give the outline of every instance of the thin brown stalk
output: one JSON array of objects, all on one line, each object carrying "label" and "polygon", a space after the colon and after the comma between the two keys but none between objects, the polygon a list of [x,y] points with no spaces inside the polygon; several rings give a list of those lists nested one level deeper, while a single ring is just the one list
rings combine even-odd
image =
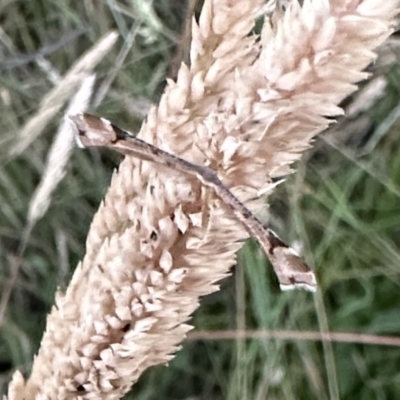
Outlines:
[{"label": "thin brown stalk", "polygon": [[361,333],[343,332],[327,332],[305,331],[275,330],[228,330],[226,331],[195,331],[188,334],[188,340],[191,341],[203,340],[207,341],[220,340],[254,339],[269,340],[298,341],[313,341],[332,342],[387,346],[400,347],[400,337],[394,336],[385,336]]}]

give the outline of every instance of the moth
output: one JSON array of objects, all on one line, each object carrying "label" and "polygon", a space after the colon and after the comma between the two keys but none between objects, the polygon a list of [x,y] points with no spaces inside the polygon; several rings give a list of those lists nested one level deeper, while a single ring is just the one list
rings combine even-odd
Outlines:
[{"label": "moth", "polygon": [[315,274],[295,251],[284,243],[270,228],[265,228],[261,222],[222,182],[215,171],[205,166],[198,165],[176,156],[146,142],[136,137],[131,133],[120,128],[103,118],[86,113],[70,117],[77,131],[77,139],[79,144],[84,147],[108,147],[124,154],[129,155],[164,166],[195,177],[206,187],[210,188],[220,199],[247,231],[253,237],[259,242],[272,265],[278,278],[281,290],[290,290],[300,288],[315,292],[317,287]]}]

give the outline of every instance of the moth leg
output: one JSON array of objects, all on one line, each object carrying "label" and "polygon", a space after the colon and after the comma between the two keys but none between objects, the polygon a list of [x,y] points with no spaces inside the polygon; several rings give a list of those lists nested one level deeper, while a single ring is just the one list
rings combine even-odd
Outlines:
[{"label": "moth leg", "polygon": [[212,212],[211,205],[213,201],[213,190],[203,185],[202,184],[201,191],[201,197],[203,205],[204,205],[202,210],[201,221],[201,226],[206,230],[203,241],[204,243],[208,241],[207,240],[209,233],[211,229],[211,214]]}]

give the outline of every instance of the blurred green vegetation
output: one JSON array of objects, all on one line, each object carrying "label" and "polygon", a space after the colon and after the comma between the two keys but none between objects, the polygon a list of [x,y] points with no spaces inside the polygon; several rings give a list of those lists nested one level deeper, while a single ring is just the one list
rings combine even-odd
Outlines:
[{"label": "blurred green vegetation", "polygon": [[[336,131],[323,136],[297,166],[298,171],[278,188],[271,200],[272,225],[288,241],[301,243],[305,257],[316,268],[321,288],[317,295],[300,292],[280,293],[276,280],[256,244],[249,241],[240,252],[232,276],[223,282],[221,291],[204,299],[192,321],[197,330],[266,329],[357,332],[381,335],[400,335],[400,171],[399,132],[397,118],[400,83],[397,56],[400,47],[395,38],[380,51],[380,58],[371,68],[374,77],[383,77],[387,83],[384,95],[366,110],[349,120],[340,121]],[[27,119],[34,114],[40,101],[53,86],[48,75],[37,63],[42,55],[62,76],[86,50],[110,29],[118,29],[121,39],[96,70],[99,85],[109,79],[111,86],[94,111],[135,130],[145,114],[137,109],[151,102],[156,102],[162,92],[166,77],[175,74],[186,18],[186,3],[177,1],[101,1],[7,0],[0,4],[0,292],[5,290],[26,223],[29,202],[42,175],[46,156],[59,122],[57,117],[22,155],[10,159],[7,152]],[[167,400],[194,399],[233,400],[256,399],[339,399],[387,400],[400,398],[400,348],[354,343],[327,343],[277,339],[213,340],[205,339],[184,342],[182,349],[168,367],[155,367],[145,373],[127,398],[140,400],[161,398]],[[13,371],[18,368],[27,376],[45,326],[45,318],[52,305],[56,286],[65,287],[85,250],[85,238],[92,218],[107,187],[112,171],[119,164],[119,157],[106,151],[82,151],[76,148],[68,165],[67,175],[56,190],[49,210],[36,226],[29,240],[0,332],[0,393],[4,393]],[[378,131],[385,133],[373,151],[365,151]],[[345,106],[359,97],[357,93]]]}]

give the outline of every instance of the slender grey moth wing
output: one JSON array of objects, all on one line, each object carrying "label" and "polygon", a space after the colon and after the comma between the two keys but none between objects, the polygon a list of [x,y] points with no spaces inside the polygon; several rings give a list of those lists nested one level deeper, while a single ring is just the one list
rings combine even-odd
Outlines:
[{"label": "slender grey moth wing", "polygon": [[282,290],[288,290],[300,288],[315,292],[317,285],[314,273],[294,250],[288,246],[272,231],[264,228],[262,224],[240,200],[236,198],[230,190],[223,184],[214,171],[207,167],[191,163],[135,137],[128,132],[114,125],[108,120],[88,114],[81,114],[70,117],[78,132],[77,140],[79,145],[86,147],[95,147],[102,146],[111,148],[123,153],[131,155],[144,160],[153,162],[196,177],[204,186],[211,188],[248,232],[252,236],[258,240],[270,260],[278,278]]}]

